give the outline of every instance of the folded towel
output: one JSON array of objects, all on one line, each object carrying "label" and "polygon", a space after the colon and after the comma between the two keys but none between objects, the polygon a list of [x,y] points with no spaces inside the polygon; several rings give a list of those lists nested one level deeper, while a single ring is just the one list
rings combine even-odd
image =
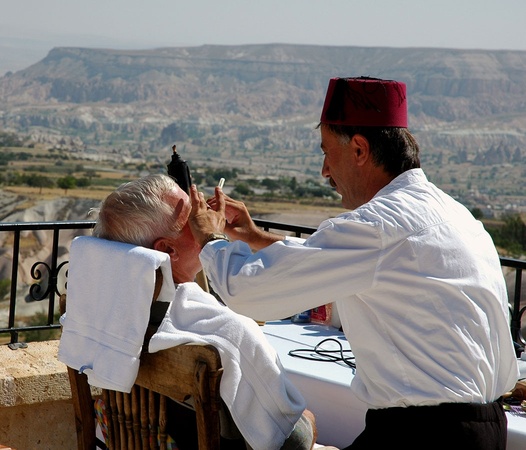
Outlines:
[{"label": "folded towel", "polygon": [[266,339],[259,326],[251,319],[235,313],[228,308],[219,304],[213,296],[205,292],[195,283],[184,283],[177,286],[175,296],[157,332],[150,340],[149,351],[154,352],[187,342],[198,342],[212,344],[219,350],[224,371],[220,388],[221,396],[231,413],[235,423],[247,441],[254,450],[270,450],[279,449],[290,434],[306,406],[303,397],[287,378],[275,351]]},{"label": "folded towel", "polygon": [[73,368],[87,374],[90,385],[129,393],[137,376],[143,342],[148,323],[155,283],[155,270],[160,267],[163,275],[163,282],[158,301],[172,301],[175,293],[169,256],[164,253],[138,246],[86,236],[74,238],[71,246],[68,274],[67,313],[62,320],[63,329],[59,347],[58,359]]}]

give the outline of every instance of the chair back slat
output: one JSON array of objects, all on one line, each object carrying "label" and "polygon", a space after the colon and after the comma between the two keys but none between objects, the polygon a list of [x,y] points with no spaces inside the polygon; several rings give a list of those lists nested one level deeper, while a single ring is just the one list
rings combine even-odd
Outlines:
[{"label": "chair back slat", "polygon": [[164,395],[160,395],[159,402],[159,434],[160,450],[167,450],[167,439],[168,437],[166,429],[167,423],[167,413],[166,415],[167,408],[166,403],[167,399]]},{"label": "chair back slat", "polygon": [[[124,421],[126,440],[127,444],[126,449],[135,450],[135,441],[133,431],[132,403],[132,394],[123,394]],[[133,393],[133,387],[131,391]]]},{"label": "chair back slat", "polygon": [[119,445],[117,446],[117,450],[122,450],[127,448],[127,438],[124,423],[125,418],[124,411],[124,404],[123,393],[115,390],[115,405],[114,414],[118,419],[113,423],[117,426],[115,435],[119,437]]},{"label": "chair back slat", "polygon": [[157,406],[158,400],[159,395],[152,390],[149,390],[149,401],[148,406],[151,435],[151,450],[158,450],[157,432],[156,431],[158,428],[158,410]]},{"label": "chair back slat", "polygon": [[91,450],[96,448],[96,436],[95,427],[89,425],[94,424],[95,420],[92,395],[90,387],[87,381],[87,375],[79,373],[75,370],[68,367],[68,375],[72,393],[75,418],[75,424],[77,435],[77,444],[79,450]]},{"label": "chair back slat", "polygon": [[149,449],[150,435],[149,422],[148,418],[149,408],[149,404],[148,400],[150,391],[142,387],[139,387],[140,393],[140,402],[141,406],[140,411],[141,435],[142,449]]},{"label": "chair back slat", "polygon": [[142,447],[141,435],[140,430],[141,430],[140,413],[140,392],[139,394],[140,387],[135,385],[134,385],[131,392],[131,405],[132,425],[132,429],[134,440],[134,449],[141,449]]}]

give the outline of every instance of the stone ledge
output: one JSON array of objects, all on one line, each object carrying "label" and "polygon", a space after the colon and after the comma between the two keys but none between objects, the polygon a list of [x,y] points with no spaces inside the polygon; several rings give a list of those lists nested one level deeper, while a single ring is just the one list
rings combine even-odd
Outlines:
[{"label": "stone ledge", "polygon": [[27,348],[12,350],[7,346],[0,346],[0,359],[2,363],[0,369],[0,407],[8,407],[72,399],[66,366],[57,359],[59,340],[52,341],[36,342],[29,343]]}]

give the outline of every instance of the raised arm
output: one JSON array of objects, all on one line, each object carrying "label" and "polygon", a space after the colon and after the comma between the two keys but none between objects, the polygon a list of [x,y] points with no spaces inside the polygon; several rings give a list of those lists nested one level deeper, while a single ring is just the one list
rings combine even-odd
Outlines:
[{"label": "raised arm", "polygon": [[215,196],[205,202],[202,193],[198,193],[194,185],[191,191],[192,211],[190,218],[190,226],[195,237],[198,242],[204,242],[209,234],[218,232],[227,234],[231,240],[241,240],[245,242],[254,250],[259,250],[273,243],[284,239],[284,236],[277,234],[264,231],[255,225],[244,203],[233,199],[223,193],[222,188],[216,187],[215,191]]}]

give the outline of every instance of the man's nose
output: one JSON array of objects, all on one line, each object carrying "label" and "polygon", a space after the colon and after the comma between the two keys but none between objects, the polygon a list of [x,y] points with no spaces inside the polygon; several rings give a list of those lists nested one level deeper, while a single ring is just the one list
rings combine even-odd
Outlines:
[{"label": "man's nose", "polygon": [[321,174],[324,178],[330,178],[330,174],[329,167],[326,161],[326,158],[324,158],[322,167]]}]

